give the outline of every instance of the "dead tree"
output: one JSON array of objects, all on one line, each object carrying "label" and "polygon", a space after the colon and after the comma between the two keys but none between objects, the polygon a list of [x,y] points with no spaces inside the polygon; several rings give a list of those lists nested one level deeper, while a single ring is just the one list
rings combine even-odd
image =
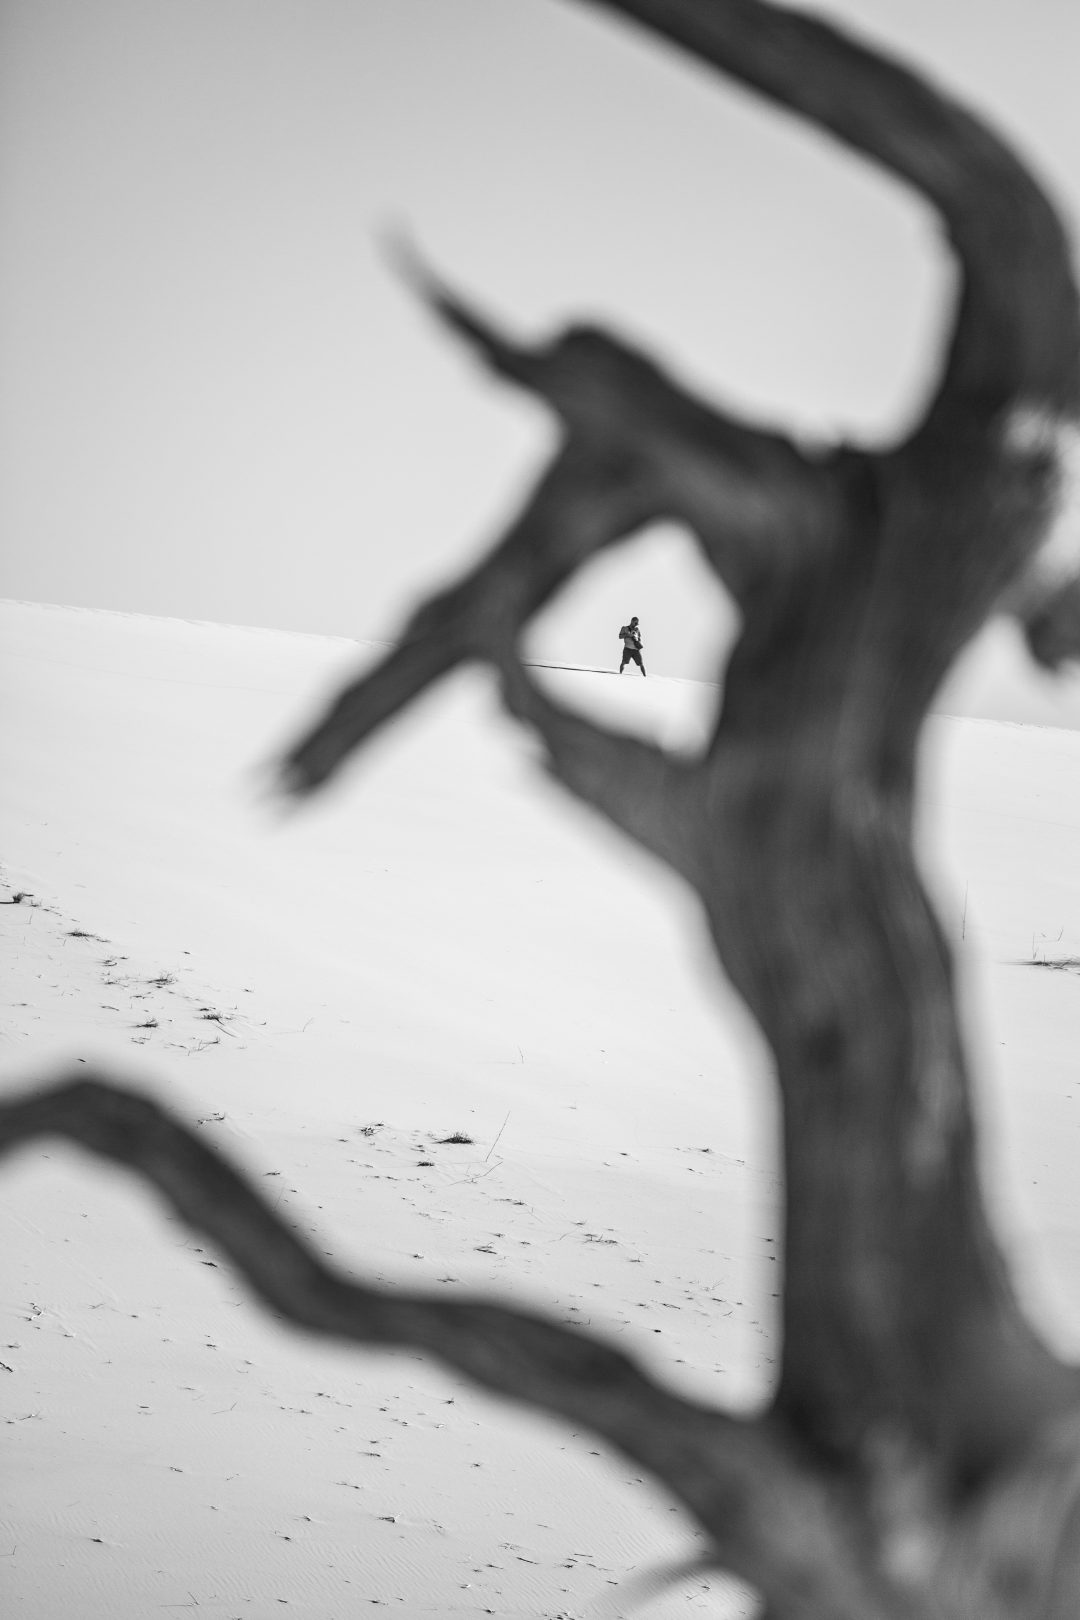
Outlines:
[{"label": "dead tree", "polygon": [[[591,0],[640,23],[819,126],[912,185],[939,211],[960,268],[960,292],[938,382],[918,428],[885,452],[840,446],[818,457],[695,399],[649,359],[601,330],[573,328],[544,348],[517,345],[415,263],[421,291],[494,373],[544,399],[561,423],[561,444],[520,517],[482,565],[419,608],[385,662],[351,686],[284,762],[286,788],[307,795],[429,684],[466,661],[494,666],[507,709],[540,736],[557,779],[676,871],[699,893],[720,961],[771,1044],[782,1102],[786,1201],[781,1366],[769,1408],[749,1419],[698,1406],[662,1388],[602,1341],[494,1302],[378,1290],[333,1273],[278,1220],[245,1179],[152,1103],[82,1075],[4,1109],[6,1144],[58,1131],[135,1168],[224,1250],[263,1301],[303,1327],[367,1343],[419,1346],[488,1388],[591,1428],[661,1480],[707,1531],[714,1560],[754,1585],[771,1620],[1073,1620],[1080,1611],[1080,1377],[1053,1355],[1021,1312],[979,1194],[969,1079],[955,1005],[950,949],[917,874],[911,846],[915,748],[928,703],[955,656],[998,604],[1019,603],[1034,656],[1051,666],[1080,651],[1077,583],[1038,587],[1032,567],[1056,504],[1062,435],[1074,426],[1080,395],[1079,307],[1062,224],[1031,174],[988,128],[915,75],[813,18],[752,0]],[[588,559],[657,518],[682,522],[740,607],[742,629],[727,666],[722,711],[700,758],[680,760],[565,711],[534,683],[517,650],[526,622]]]}]

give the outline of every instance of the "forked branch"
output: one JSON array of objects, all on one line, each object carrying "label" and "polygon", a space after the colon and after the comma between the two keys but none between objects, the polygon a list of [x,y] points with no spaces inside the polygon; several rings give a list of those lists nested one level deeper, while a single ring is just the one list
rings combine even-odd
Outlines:
[{"label": "forked branch", "polygon": [[768,598],[773,588],[810,568],[824,548],[837,501],[832,479],[782,436],[740,423],[694,398],[649,360],[618,340],[594,329],[574,329],[544,349],[529,350],[514,343],[428,271],[410,259],[412,277],[437,312],[503,378],[533,391],[557,412],[565,441],[514,524],[482,563],[453,586],[425,600],[403,628],[394,652],[350,686],[286,757],[280,779],[283,791],[301,795],[323,785],[351,752],[434,682],[469,660],[502,667],[529,619],[589,560],[657,519],[683,521],[698,540],[704,558],[740,605]]},{"label": "forked branch", "polygon": [[324,784],[352,752],[436,681],[469,660],[485,660],[498,665],[523,625],[584,559],[626,535],[651,516],[649,484],[631,460],[617,451],[597,455],[572,441],[566,444],[542,476],[524,512],[489,558],[453,586],[427,599],[409,620],[395,649],[371,671],[347,687],[312,730],[288,751],[280,769],[280,785],[285,792],[303,795]]},{"label": "forked branch", "polygon": [[992,129],[917,73],[863,44],[817,16],[754,0],[584,0],[587,4],[633,19],[789,110],[801,115],[909,184],[941,214],[960,262],[964,287],[936,408],[963,401],[989,413],[1019,401],[1055,414],[1074,415],[1080,405],[1080,323],[1068,241],[1056,210],[1024,164]]}]

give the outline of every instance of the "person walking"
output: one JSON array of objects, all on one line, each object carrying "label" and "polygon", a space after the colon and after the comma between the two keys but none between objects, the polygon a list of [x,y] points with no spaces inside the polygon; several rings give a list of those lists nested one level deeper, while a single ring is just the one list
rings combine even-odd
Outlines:
[{"label": "person walking", "polygon": [[628,663],[636,663],[644,678],[646,674],[642,653],[642,638],[638,617],[634,616],[619,630],[619,636],[623,644],[623,651],[619,671],[620,676]]}]

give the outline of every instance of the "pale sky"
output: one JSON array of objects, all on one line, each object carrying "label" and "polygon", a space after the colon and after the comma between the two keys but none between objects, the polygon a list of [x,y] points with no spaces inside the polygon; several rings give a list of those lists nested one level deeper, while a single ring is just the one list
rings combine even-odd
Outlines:
[{"label": "pale sky", "polygon": [[[4,0],[0,7],[0,596],[359,637],[390,636],[413,597],[488,545],[540,465],[553,433],[541,410],[480,374],[397,282],[379,242],[389,228],[405,225],[435,264],[523,335],[542,336],[572,318],[598,317],[650,346],[682,377],[732,407],[811,436],[882,437],[909,418],[931,373],[951,280],[934,219],[917,200],[819,135],[607,16],[562,0]],[[920,63],[1014,137],[1074,222],[1080,219],[1080,4],[1067,0],[841,0],[830,13]],[[636,611],[656,673],[698,674],[715,611],[684,541],[658,534],[605,560],[549,618],[537,651],[585,665],[617,658],[617,626]]]}]

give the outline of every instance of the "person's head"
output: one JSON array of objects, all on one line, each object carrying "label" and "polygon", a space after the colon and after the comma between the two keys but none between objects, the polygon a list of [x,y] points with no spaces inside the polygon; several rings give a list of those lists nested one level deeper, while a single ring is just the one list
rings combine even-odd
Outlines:
[{"label": "person's head", "polygon": [[636,626],[639,621],[637,616],[633,616],[629,622],[631,626]]}]

